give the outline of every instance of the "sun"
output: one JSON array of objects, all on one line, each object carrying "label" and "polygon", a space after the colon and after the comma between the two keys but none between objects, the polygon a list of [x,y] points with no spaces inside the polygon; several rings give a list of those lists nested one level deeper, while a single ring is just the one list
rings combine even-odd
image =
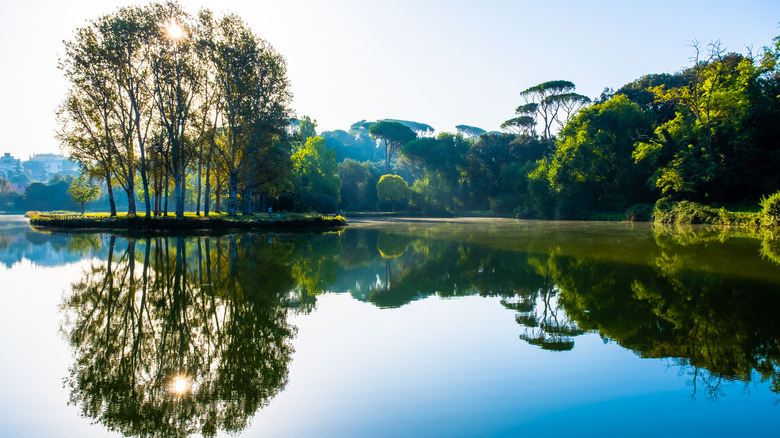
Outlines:
[{"label": "sun", "polygon": [[183,27],[174,21],[169,21],[161,27],[164,27],[167,33],[168,37],[174,40],[178,40],[183,38],[185,34],[185,31]]},{"label": "sun", "polygon": [[170,391],[174,394],[180,396],[186,394],[190,390],[191,382],[187,377],[183,376],[175,376],[170,386]]}]

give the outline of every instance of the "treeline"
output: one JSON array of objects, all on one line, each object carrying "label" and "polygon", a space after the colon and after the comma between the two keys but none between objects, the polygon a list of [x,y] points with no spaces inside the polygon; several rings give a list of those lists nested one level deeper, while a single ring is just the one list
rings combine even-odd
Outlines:
[{"label": "treeline", "polygon": [[[410,184],[409,207],[427,213],[452,213],[471,210],[489,210],[494,214],[530,218],[581,219],[607,216],[648,220],[658,200],[664,205],[683,200],[716,205],[750,205],[780,189],[780,130],[780,72],[777,61],[780,51],[780,39],[757,54],[742,55],[724,52],[718,43],[694,46],[696,58],[692,66],[674,74],[648,74],[616,90],[606,89],[595,102],[574,92],[574,84],[567,81],[549,81],[521,92],[524,103],[517,108],[517,116],[502,124],[503,133],[476,133],[461,125],[458,133],[443,133],[434,138],[423,134],[407,141],[384,137],[390,156],[395,149],[401,152],[391,171],[404,177]],[[371,186],[368,163],[359,164],[347,159],[341,163],[342,196],[363,209],[372,202],[371,193],[362,196],[358,188]],[[372,158],[348,151],[363,137],[368,142],[363,123],[358,123],[347,133],[340,131],[322,134],[337,153],[354,159]]]},{"label": "treeline", "polygon": [[8,179],[0,178],[0,212],[21,212],[33,210],[65,210],[72,211],[78,209],[79,205],[68,192],[75,179],[69,175],[55,174],[47,183],[35,182],[30,183],[23,195],[12,190]]},{"label": "treeline", "polygon": [[615,90],[607,89],[594,101],[575,92],[574,83],[556,79],[521,91],[516,114],[501,125],[502,132],[488,132],[478,127],[458,124],[456,133],[439,133],[425,123],[390,119],[355,122],[349,129],[316,133],[317,122],[306,116],[296,121],[289,106],[291,98],[284,59],[232,14],[217,18],[208,9],[191,16],[175,3],[123,9],[89,23],[66,44],[66,56],[60,63],[72,86],[59,112],[61,142],[87,175],[103,180],[112,214],[116,212],[114,186],[124,191],[129,214],[136,214],[136,201],[143,203],[146,214],[167,214],[169,193],[174,195],[175,215],[182,216],[186,205],[196,212],[222,211],[247,214],[268,209],[334,211],[406,210],[432,216],[477,211],[523,218],[567,219],[616,218],[649,219],[656,205],[669,205],[682,200],[715,205],[751,205],[780,189],[780,125],[774,122],[780,119],[780,40],[754,54],[727,53],[718,43],[694,46],[694,64],[676,73],[648,74]]}]

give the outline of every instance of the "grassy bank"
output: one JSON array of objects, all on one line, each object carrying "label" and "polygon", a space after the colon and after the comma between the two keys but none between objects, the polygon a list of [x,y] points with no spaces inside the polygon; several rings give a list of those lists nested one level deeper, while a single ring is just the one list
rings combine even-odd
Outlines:
[{"label": "grassy bank", "polygon": [[32,225],[39,227],[73,229],[96,229],[138,231],[191,231],[214,230],[286,230],[319,229],[343,227],[348,223],[342,216],[326,216],[310,214],[273,214],[270,218],[266,215],[236,216],[228,216],[224,214],[213,214],[208,217],[198,216],[187,214],[180,219],[172,216],[162,217],[152,217],[119,215],[115,217],[111,217],[107,214],[96,213],[83,215],[65,212],[44,213],[40,212],[28,212],[27,215]]}]

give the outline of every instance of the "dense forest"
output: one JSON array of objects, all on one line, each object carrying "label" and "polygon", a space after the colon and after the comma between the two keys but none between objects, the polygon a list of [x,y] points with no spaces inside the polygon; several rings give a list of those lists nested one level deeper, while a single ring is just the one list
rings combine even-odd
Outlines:
[{"label": "dense forest", "polygon": [[[574,83],[555,79],[520,91],[516,113],[492,133],[475,126],[458,125],[455,132],[440,132],[426,123],[393,119],[354,122],[347,130],[317,132],[317,122],[309,116],[295,117],[284,58],[233,14],[220,17],[205,9],[192,16],[175,2],[120,9],[77,30],[59,64],[71,86],[58,112],[60,143],[86,176],[102,185],[101,209],[127,208],[128,214],[167,215],[170,210],[180,217],[185,210],[249,214],[269,208],[291,211],[402,211],[426,215],[448,215],[478,212],[522,218],[575,219],[603,218],[649,220],[655,208],[683,201],[730,207],[751,206],[780,189],[780,66],[780,37],[755,53],[739,54],[725,51],[719,43],[692,43],[692,65],[676,73],[648,74],[616,89],[607,88],[594,100],[575,92]],[[0,200],[6,207],[11,195],[0,180]],[[16,198],[16,204],[31,205],[32,195]]]},{"label": "dense forest", "polygon": [[675,74],[648,74],[616,90],[607,89],[594,101],[576,93],[572,82],[557,80],[530,87],[519,94],[524,103],[517,108],[516,117],[502,123],[503,132],[484,132],[478,128],[460,125],[457,133],[442,133],[433,138],[425,125],[400,121],[417,135],[410,140],[400,134],[377,135],[376,124],[357,123],[348,131],[323,132],[322,136],[339,157],[344,209],[370,209],[374,204],[373,191],[359,189],[372,186],[382,170],[372,163],[373,139],[381,139],[389,148],[385,158],[398,151],[391,171],[410,183],[409,208],[429,214],[455,213],[460,211],[489,210],[494,214],[530,218],[576,219],[602,217],[648,219],[656,206],[681,201],[730,206],[756,205],[760,199],[780,189],[780,126],[780,72],[777,61],[780,50],[780,38],[757,54],[725,53],[718,43],[692,46],[696,58],[691,66]]}]

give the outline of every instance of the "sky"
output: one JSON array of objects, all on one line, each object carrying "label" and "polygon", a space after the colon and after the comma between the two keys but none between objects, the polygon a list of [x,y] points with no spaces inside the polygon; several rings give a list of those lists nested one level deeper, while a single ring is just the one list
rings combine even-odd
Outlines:
[{"label": "sky", "polygon": [[[578,92],[595,99],[606,86],[615,89],[646,74],[675,72],[691,64],[693,39],[705,43],[719,40],[727,50],[744,54],[770,44],[780,33],[780,0],[705,1],[585,1],[413,0],[379,1],[355,0],[184,0],[179,2],[193,13],[204,7],[218,13],[236,13],[262,38],[269,42],[287,61],[295,114],[309,116],[318,121],[318,131],[346,129],[355,121],[389,118],[427,123],[440,132],[455,132],[455,125],[466,124],[493,131],[514,115],[514,109],[523,102],[518,93],[544,81],[562,79],[575,83]],[[6,152],[24,160],[36,153],[61,153],[55,134],[55,112],[69,87],[57,65],[64,52],[62,43],[91,20],[131,4],[147,3],[130,0],[0,0],[0,155]]]}]

